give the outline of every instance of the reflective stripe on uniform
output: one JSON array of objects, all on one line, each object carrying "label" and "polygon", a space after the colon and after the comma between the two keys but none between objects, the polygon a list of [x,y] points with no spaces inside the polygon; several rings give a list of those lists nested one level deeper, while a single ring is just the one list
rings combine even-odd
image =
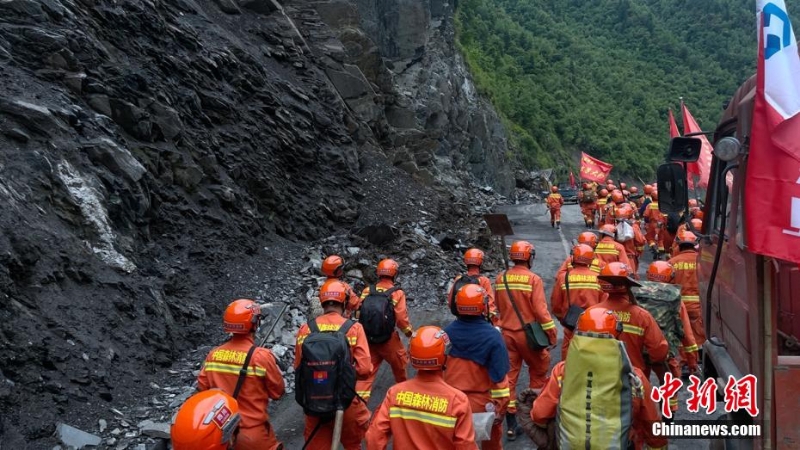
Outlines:
[{"label": "reflective stripe on uniform", "polygon": [[695,343],[694,345],[688,346],[684,346],[683,349],[686,352],[695,352],[699,350],[698,346]]},{"label": "reflective stripe on uniform", "polygon": [[504,388],[502,389],[492,389],[491,392],[491,398],[503,398],[508,397],[510,396],[510,392],[509,388]]},{"label": "reflective stripe on uniform", "polygon": [[391,406],[389,412],[389,417],[395,419],[412,420],[446,428],[455,428],[457,418],[449,416],[421,411],[397,406]]},{"label": "reflective stripe on uniform", "polygon": [[[357,339],[357,337],[353,336],[346,336],[349,344],[351,347],[356,345]],[[302,335],[298,336],[297,341],[297,345],[302,345],[305,339],[308,335],[309,334],[304,334],[306,335]]]},{"label": "reflective stripe on uniform", "polygon": [[555,325],[554,321],[551,320],[551,321],[545,323],[541,323],[541,326],[543,330],[555,329]]},{"label": "reflective stripe on uniform", "polygon": [[[508,283],[509,290],[514,291],[521,291],[532,292],[532,286],[527,284],[513,283]],[[498,291],[505,291],[505,283],[496,286]]]},{"label": "reflective stripe on uniform", "polygon": [[[570,283],[570,290],[575,289],[583,289],[600,290],[600,288],[599,284],[595,283]],[[566,284],[562,284],[561,289],[565,291],[567,290],[567,288]]]},{"label": "reflective stripe on uniform", "polygon": [[360,397],[364,399],[366,399],[370,397],[371,395],[371,391],[367,390],[369,391],[356,391],[356,394]]},{"label": "reflective stripe on uniform", "polygon": [[599,248],[595,250],[595,253],[598,254],[613,255],[618,256],[620,253],[617,249],[613,248]]},{"label": "reflective stripe on uniform", "polygon": [[[216,362],[205,362],[204,369],[207,372],[213,372],[237,375],[238,376],[243,365],[238,365]],[[249,366],[247,372],[247,376],[266,377],[266,369],[258,366]]]},{"label": "reflective stripe on uniform", "polygon": [[508,406],[508,408],[516,408],[517,404],[517,401],[515,400],[510,400]]},{"label": "reflective stripe on uniform", "polygon": [[680,299],[684,302],[699,302],[700,300],[699,295],[682,295]]},{"label": "reflective stripe on uniform", "polygon": [[623,324],[623,332],[625,332],[631,334],[635,334],[641,336],[645,335],[644,334],[644,329],[640,327],[630,324]]}]

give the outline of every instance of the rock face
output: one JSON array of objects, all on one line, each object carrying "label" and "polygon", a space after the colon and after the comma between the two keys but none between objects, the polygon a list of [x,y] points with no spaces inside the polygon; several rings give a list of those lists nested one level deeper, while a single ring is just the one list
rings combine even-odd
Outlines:
[{"label": "rock face", "polygon": [[[477,95],[453,44],[452,5],[436,0],[345,0],[279,3],[275,0],[0,0],[0,369],[0,441],[12,448],[27,448],[26,443],[52,438],[59,417],[76,417],[82,429],[98,424],[94,412],[138,398],[143,378],[165,369],[190,348],[217,338],[215,325],[229,299],[254,293],[230,282],[247,278],[250,287],[289,258],[294,241],[316,240],[343,228],[369,226],[375,214],[387,221],[385,179],[408,175],[438,191],[450,191],[446,205],[463,199],[468,178],[510,193],[515,177],[505,161],[506,141],[496,116]],[[365,155],[381,167],[364,176]],[[375,185],[380,195],[364,193]]]}]

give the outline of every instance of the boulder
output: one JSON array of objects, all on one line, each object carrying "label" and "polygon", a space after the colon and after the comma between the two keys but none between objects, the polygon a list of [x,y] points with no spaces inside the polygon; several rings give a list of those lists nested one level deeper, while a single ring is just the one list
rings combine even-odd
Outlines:
[{"label": "boulder", "polygon": [[261,14],[268,15],[274,12],[282,9],[281,5],[275,0],[239,0],[239,6],[243,8],[248,9],[254,12]]},{"label": "boulder", "polygon": [[67,447],[79,450],[88,447],[94,447],[99,446],[102,441],[100,437],[83,431],[60,422],[56,427],[56,435],[61,443]]},{"label": "boulder", "polygon": [[354,76],[351,71],[342,71],[330,69],[327,69],[326,72],[329,78],[341,96],[345,99],[351,99],[360,97],[366,94],[370,89],[369,85],[365,78],[361,74],[361,77]]},{"label": "boulder", "polygon": [[222,11],[228,14],[239,14],[242,12],[237,5],[234,0],[215,0],[215,2]]}]

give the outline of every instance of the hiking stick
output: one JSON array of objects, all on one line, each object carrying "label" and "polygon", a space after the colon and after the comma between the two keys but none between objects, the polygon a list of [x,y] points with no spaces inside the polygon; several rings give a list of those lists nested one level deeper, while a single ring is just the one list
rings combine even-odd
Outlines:
[{"label": "hiking stick", "polygon": [[258,347],[263,347],[266,343],[268,338],[285,312],[288,308],[288,303],[284,303],[283,307],[278,314],[267,332],[258,343]]},{"label": "hiking stick", "polygon": [[343,408],[338,408],[335,415],[335,420],[333,433],[333,437],[331,445],[331,450],[338,450],[341,436],[343,421]]}]

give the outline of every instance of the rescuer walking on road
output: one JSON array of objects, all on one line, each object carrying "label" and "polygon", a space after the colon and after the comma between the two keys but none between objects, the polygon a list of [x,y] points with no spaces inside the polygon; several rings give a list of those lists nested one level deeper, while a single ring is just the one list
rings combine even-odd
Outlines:
[{"label": "rescuer walking on road", "polygon": [[693,232],[685,231],[677,237],[679,253],[669,260],[675,271],[674,284],[681,285],[681,298],[686,307],[689,318],[691,322],[691,326],[696,342],[700,345],[706,342],[706,337],[701,309],[698,285],[697,270],[697,263],[698,255],[696,250],[697,238]]},{"label": "rescuer walking on road", "polygon": [[477,450],[471,408],[467,395],[445,382],[443,378],[447,358],[448,335],[436,326],[422,326],[414,333],[409,344],[411,364],[418,371],[415,378],[397,384],[389,388],[383,402],[375,413],[366,436],[367,450],[385,450],[392,438],[395,449],[444,450]]},{"label": "rescuer walking on road", "polygon": [[[598,243],[598,238],[594,231],[586,231],[579,234],[577,240],[578,244],[584,244],[590,247],[594,251]],[[573,267],[572,263],[573,257],[571,253],[560,266],[556,273],[556,277],[560,276],[568,270],[572,270]],[[595,274],[599,274],[602,267],[606,264],[595,256],[589,267]]]},{"label": "rescuer walking on road", "polygon": [[597,194],[596,192],[589,183],[583,183],[582,187],[583,189],[579,192],[578,197],[586,228],[590,228],[594,227],[594,222],[597,209]]},{"label": "rescuer walking on road", "polygon": [[[529,387],[535,389],[543,387],[550,364],[549,349],[535,350],[529,347],[523,326],[535,321],[546,331],[551,346],[557,342],[557,334],[555,325],[547,309],[543,280],[530,270],[535,254],[534,246],[528,241],[517,241],[512,244],[509,254],[514,266],[498,275],[495,282],[495,298],[500,314],[499,324],[508,350],[510,361],[509,383],[511,400],[506,418],[508,427],[507,434],[510,439],[516,439],[516,397],[515,391],[523,361],[527,364],[530,377]],[[522,317],[522,324],[516,313],[514,304]]]},{"label": "rescuer walking on road", "polygon": [[[205,360],[197,380],[197,388],[201,391],[216,388],[237,399],[240,410],[241,422],[235,450],[277,449],[282,448],[269,421],[268,409],[269,399],[278,400],[285,392],[284,380],[271,351],[255,345],[255,334],[260,324],[262,316],[259,305],[248,299],[234,300],[226,309],[223,318],[223,331],[233,334],[228,342],[211,350]],[[246,375],[239,375],[242,370],[246,370]]]},{"label": "rescuer walking on road", "polygon": [[[621,239],[619,231],[623,226],[629,227],[632,232],[628,239],[623,242],[621,242],[624,248],[633,273],[637,274],[638,266],[638,248],[643,246],[645,241],[638,224],[634,219],[634,210],[629,203],[623,203],[618,207],[616,212],[617,232],[617,239]],[[636,275],[635,278],[639,277]]]},{"label": "rescuer walking on road", "polygon": [[600,227],[599,233],[601,237],[600,241],[595,248],[595,256],[601,261],[601,265],[605,265],[612,262],[621,262],[629,266],[630,264],[625,247],[615,240],[617,231],[616,226],[612,224],[606,224]]},{"label": "rescuer walking on road", "polygon": [[454,280],[447,295],[447,301],[451,311],[454,311],[453,301],[459,288],[467,284],[478,284],[486,291],[489,302],[489,318],[493,324],[496,322],[498,314],[490,278],[481,275],[481,266],[485,256],[482,250],[475,248],[469,248],[464,255],[464,261],[468,271],[465,275],[458,275]]},{"label": "rescuer walking on road", "polygon": [[[595,259],[594,252],[590,246],[582,244],[573,247],[572,256],[572,269],[558,274],[555,281],[551,297],[551,306],[553,315],[557,317],[564,327],[564,336],[562,342],[561,359],[565,360],[567,356],[569,343],[572,337],[579,310],[584,310],[601,302],[602,291],[597,280],[598,274],[589,267]],[[568,314],[571,307],[573,314]]]},{"label": "rescuer walking on road", "polygon": [[[338,280],[330,280],[320,288],[319,297],[324,314],[312,320],[320,333],[336,332],[346,324],[349,328],[345,335],[349,348],[349,355],[358,378],[367,378],[372,372],[372,366],[367,339],[361,324],[351,321],[343,316],[346,303],[348,299],[348,287]],[[359,450],[369,422],[370,414],[364,401],[356,396],[349,405],[344,405],[343,423],[340,440],[345,450]],[[307,414],[305,418],[304,437],[308,443],[306,450],[330,450],[333,440],[334,422]],[[300,368],[303,357],[303,342],[313,334],[309,324],[305,324],[298,329],[294,367],[296,371]],[[326,377],[318,381],[327,380]],[[316,378],[311,382],[317,382]]]},{"label": "rescuer walking on road", "polygon": [[360,297],[355,292],[350,285],[343,280],[344,272],[344,260],[338,255],[330,255],[322,262],[321,271],[327,278],[327,280],[339,280],[346,285],[349,291],[348,296],[348,300],[345,312],[345,317],[349,317],[358,307],[360,302]]},{"label": "rescuer walking on road", "polygon": [[361,296],[362,302],[356,314],[368,338],[373,371],[367,379],[359,381],[357,385],[357,394],[367,401],[370,397],[373,383],[382,362],[386,361],[390,366],[396,382],[407,381],[406,367],[408,363],[408,354],[395,328],[399,329],[409,338],[412,334],[412,328],[408,314],[405,294],[403,290],[395,286],[395,282],[399,269],[399,264],[391,259],[385,259],[379,262],[376,270],[379,280],[376,285],[364,289]]},{"label": "rescuer walking on road", "polygon": [[551,193],[546,199],[546,203],[549,209],[551,217],[550,221],[551,223],[551,227],[558,227],[560,230],[561,208],[564,204],[564,200],[560,193],[558,193],[558,186],[551,186]]},{"label": "rescuer walking on road", "polygon": [[490,439],[481,441],[481,449],[486,450],[502,450],[502,424],[510,399],[510,395],[507,375],[509,371],[509,356],[502,336],[487,320],[488,294],[482,287],[475,285],[464,285],[456,295],[456,307],[459,318],[444,329],[452,342],[444,378],[447,383],[463,392],[467,395],[473,413],[495,413]]},{"label": "rescuer walking on road", "polygon": [[663,240],[663,235],[666,222],[666,217],[659,211],[658,196],[658,192],[653,190],[650,195],[652,200],[648,205],[644,216],[647,223],[647,229],[646,236],[647,242],[650,247],[655,256],[662,255],[665,251]]}]

